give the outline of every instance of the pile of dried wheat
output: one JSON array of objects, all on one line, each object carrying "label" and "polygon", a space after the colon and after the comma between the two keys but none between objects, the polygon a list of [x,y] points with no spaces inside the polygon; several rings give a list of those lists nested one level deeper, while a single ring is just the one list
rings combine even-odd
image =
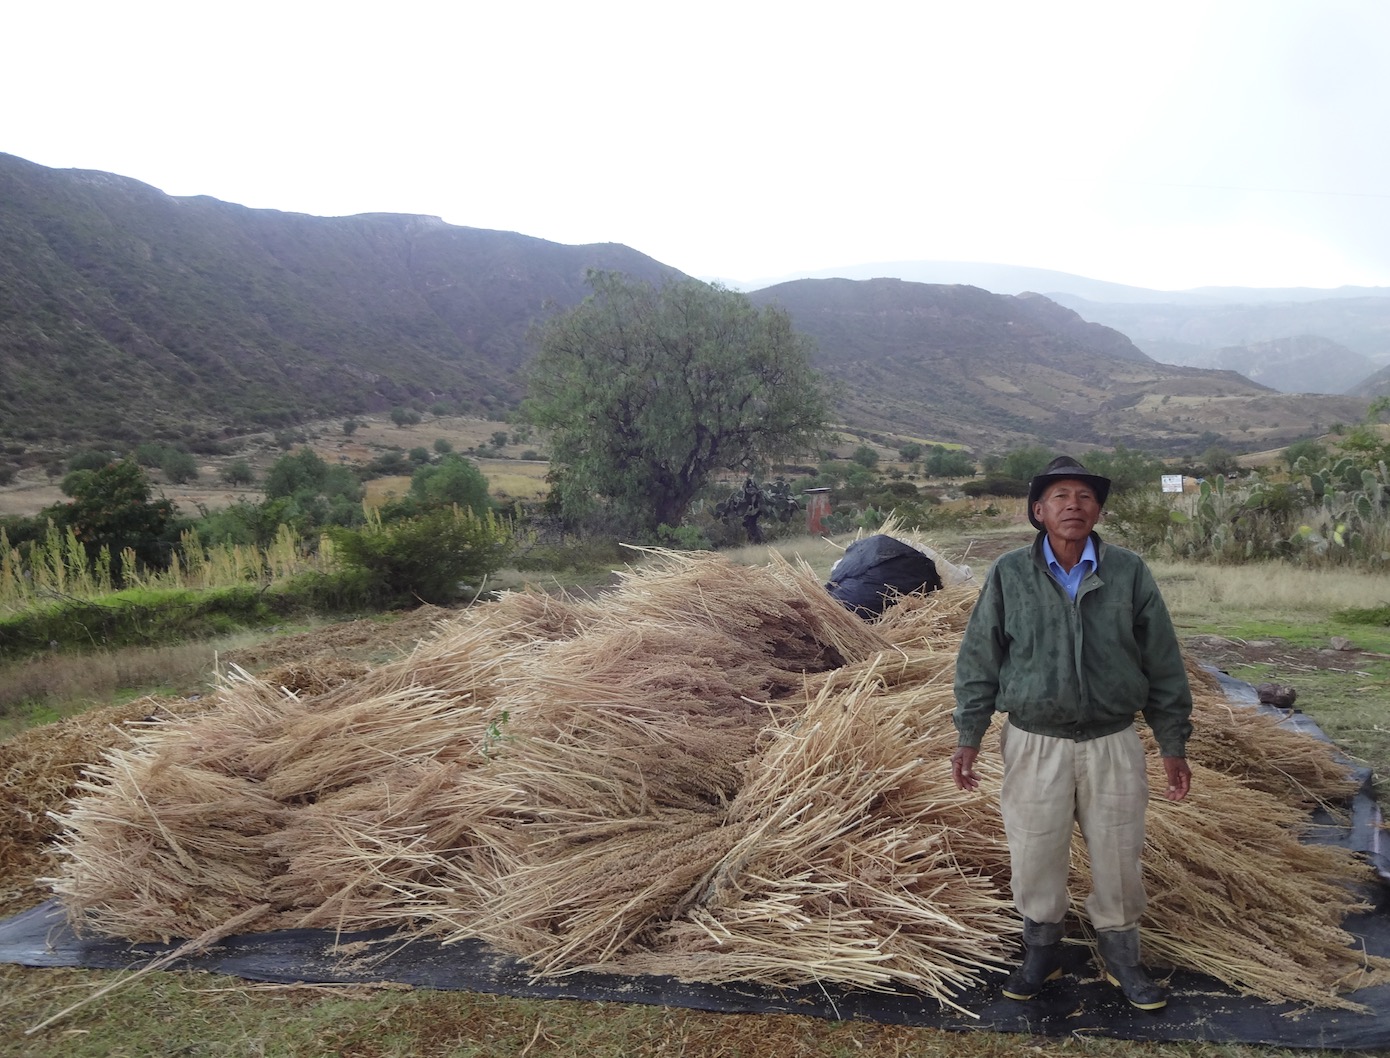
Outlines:
[{"label": "pile of dried wheat", "polygon": [[[949,780],[953,654],[975,595],[970,585],[903,600],[872,625],[840,608],[807,567],[737,567],[712,554],[661,554],[596,603],[519,592],[444,624],[410,656],[311,695],[231,671],[216,707],[181,721],[145,724],[91,772],[66,814],[58,892],[82,927],[136,939],[197,936],[266,901],[272,908],[254,928],[314,926],[351,930],[385,924],[447,940],[479,936],[550,976],[583,968],[664,973],[699,981],[825,982],[918,989],[951,1005],[961,988],[1009,961],[1019,927],[1007,899],[1007,854],[997,813],[997,754],[982,753],[983,791],[965,796]],[[1341,1006],[1344,991],[1390,974],[1353,951],[1339,924],[1365,871],[1349,854],[1297,843],[1304,801],[1343,798],[1349,782],[1324,745],[1228,706],[1198,674],[1193,797],[1181,806],[1159,801],[1150,811],[1148,949],[1257,995]],[[1084,897],[1084,856],[1077,856],[1077,892]]]}]

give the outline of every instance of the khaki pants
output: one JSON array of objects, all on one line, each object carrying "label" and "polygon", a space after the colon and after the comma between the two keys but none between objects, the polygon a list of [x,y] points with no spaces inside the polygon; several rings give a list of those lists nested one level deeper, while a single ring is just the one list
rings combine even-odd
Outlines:
[{"label": "khaki pants", "polygon": [[1000,741],[1005,765],[1000,805],[1010,850],[1014,904],[1024,917],[1040,923],[1061,922],[1069,906],[1067,886],[1073,825],[1078,823],[1087,847],[1093,889],[1086,902],[1087,914],[1096,930],[1125,930],[1137,927],[1147,903],[1140,868],[1148,788],[1143,746],[1134,727],[1100,739],[1080,741],[1033,734],[1005,725]]}]

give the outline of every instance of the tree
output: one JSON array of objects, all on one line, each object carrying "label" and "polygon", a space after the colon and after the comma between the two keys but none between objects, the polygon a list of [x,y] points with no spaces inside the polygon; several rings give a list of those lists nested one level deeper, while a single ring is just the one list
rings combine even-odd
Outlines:
[{"label": "tree", "polygon": [[328,476],[329,468],[325,461],[310,448],[305,447],[294,453],[279,457],[267,472],[264,489],[267,499],[288,497],[305,490],[319,492]]},{"label": "tree", "polygon": [[95,561],[102,547],[109,548],[113,571],[119,579],[126,573],[121,564],[121,551],[132,548],[141,564],[163,567],[176,527],[174,506],[168,499],[151,500],[151,485],[142,468],[132,460],[122,460],[96,469],[74,472],[63,484],[72,483],[72,502],[48,508],[44,513],[60,528],[72,528],[87,550],[89,559]]},{"label": "tree", "polygon": [[199,469],[195,459],[189,452],[170,448],[165,451],[160,467],[168,481],[174,484],[183,484],[199,477]]},{"label": "tree", "polygon": [[910,442],[901,446],[898,450],[900,456],[903,461],[911,463],[916,461],[921,458],[924,450],[920,443]]},{"label": "tree", "polygon": [[1112,493],[1116,494],[1156,486],[1160,483],[1164,468],[1161,461],[1138,450],[1130,449],[1122,444],[1116,444],[1113,453],[1099,452],[1086,453],[1082,458],[1085,465],[1092,473],[1109,478],[1112,483]]},{"label": "tree", "polygon": [[924,469],[928,474],[938,477],[969,477],[975,474],[975,466],[969,455],[961,449],[949,449],[940,445],[934,445],[924,462]]},{"label": "tree", "polygon": [[859,445],[850,457],[852,461],[870,469],[876,468],[879,461],[879,453],[873,448],[866,445]]},{"label": "tree", "polygon": [[1044,469],[1053,457],[1054,453],[1048,448],[1040,446],[1030,446],[1008,451],[1004,455],[999,470],[1003,476],[1027,483]]},{"label": "tree", "polygon": [[480,514],[491,508],[487,479],[473,462],[455,454],[449,454],[434,465],[419,467],[411,477],[410,495],[422,508],[457,506]]},{"label": "tree", "polygon": [[1328,460],[1328,451],[1326,446],[1314,438],[1305,438],[1294,442],[1283,452],[1283,457],[1291,470],[1295,468],[1300,458],[1306,458],[1315,470],[1319,468]]},{"label": "tree", "polygon": [[238,459],[221,470],[221,477],[226,483],[234,485],[248,485],[253,483],[255,479],[254,471],[246,459]]},{"label": "tree", "polygon": [[550,431],[552,502],[568,517],[604,504],[622,527],[654,536],[660,525],[678,526],[695,496],[717,469],[752,471],[783,456],[812,448],[825,434],[826,402],[809,361],[809,341],[793,331],[788,314],[777,308],[759,309],[741,294],[690,279],[656,288],[612,273],[589,272],[593,294],[578,307],[545,323],[528,377],[528,395],[521,412],[532,424]]}]

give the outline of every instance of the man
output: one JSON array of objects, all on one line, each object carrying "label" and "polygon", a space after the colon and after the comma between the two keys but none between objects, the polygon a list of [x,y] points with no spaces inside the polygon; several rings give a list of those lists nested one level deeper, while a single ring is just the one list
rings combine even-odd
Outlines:
[{"label": "man", "polygon": [[1010,850],[1014,902],[1023,918],[1024,958],[1004,983],[1004,996],[1029,1000],[1060,973],[1060,944],[1069,903],[1067,885],[1073,824],[1079,824],[1088,851],[1093,885],[1086,904],[1107,978],[1139,1009],[1158,1009],[1167,1003],[1165,990],[1147,977],[1140,963],[1138,923],[1147,905],[1140,867],[1148,789],[1143,747],[1133,721],[1141,711],[1160,747],[1170,801],[1183,800],[1191,783],[1184,749],[1190,733],[1191,696],[1176,634],[1152,575],[1138,554],[1103,542],[1095,531],[1111,482],[1063,455],[1030,481],[1029,520],[1039,532],[1032,545],[1002,555],[991,567],[967,627],[957,658],[954,720],[959,736],[951,767],[958,789],[976,790],[975,760],[994,711],[1008,714],[1000,739],[1005,771],[999,800]]}]

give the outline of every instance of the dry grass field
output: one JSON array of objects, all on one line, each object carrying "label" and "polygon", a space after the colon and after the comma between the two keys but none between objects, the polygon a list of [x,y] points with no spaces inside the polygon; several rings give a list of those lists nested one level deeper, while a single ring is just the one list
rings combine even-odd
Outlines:
[{"label": "dry grass field", "polygon": [[[394,447],[407,452],[418,447],[436,455],[435,443],[441,439],[459,454],[483,447],[494,453],[491,441],[496,433],[512,434],[514,427],[504,422],[457,416],[431,417],[418,424],[397,427],[387,416],[358,416],[359,427],[349,436],[344,433],[340,421],[310,423],[303,428],[304,442],[330,465],[363,466]],[[222,471],[235,461],[246,460],[259,481],[284,452],[271,433],[251,434],[228,443],[234,450],[219,456],[198,456],[199,477],[181,486],[164,480],[157,468],[148,471],[157,492],[172,500],[185,516],[196,517],[201,507],[213,512],[240,500],[259,502],[263,496],[257,488],[232,486],[222,480]],[[522,460],[521,455],[540,446],[532,442],[515,444],[508,442],[497,455],[471,456],[488,479],[494,496],[506,500],[529,500],[543,494],[548,463],[541,459]],[[59,487],[61,476],[50,478],[42,467],[29,467],[0,489],[0,516],[32,516],[43,509],[66,500]],[[368,501],[378,503],[394,490],[399,494],[408,489],[410,479],[381,478],[368,484]]]}]

